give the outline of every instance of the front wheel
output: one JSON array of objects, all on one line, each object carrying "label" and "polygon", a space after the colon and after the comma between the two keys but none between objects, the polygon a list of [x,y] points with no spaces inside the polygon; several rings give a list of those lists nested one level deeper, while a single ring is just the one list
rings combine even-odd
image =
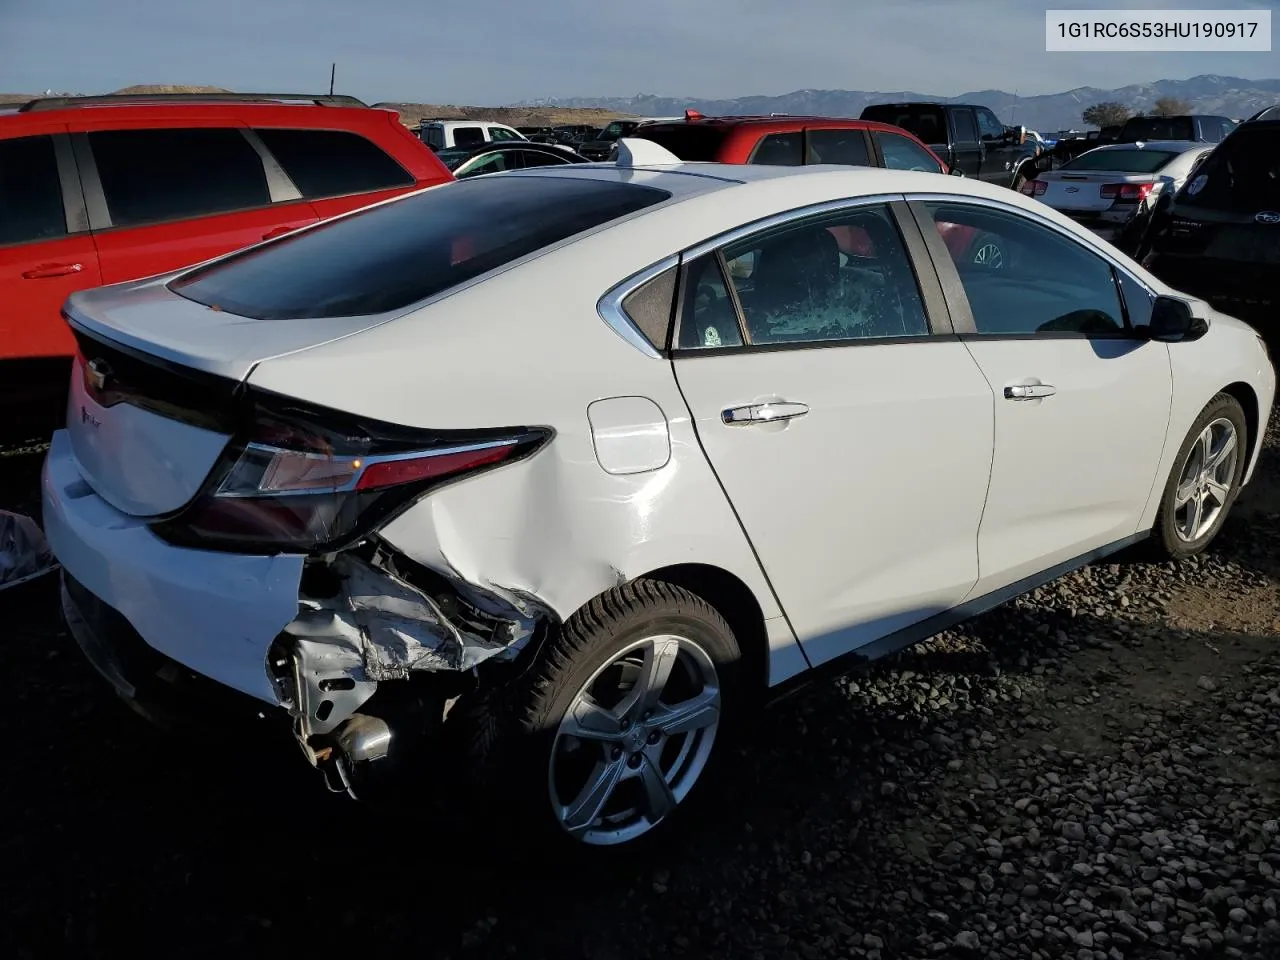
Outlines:
[{"label": "front wheel", "polygon": [[1203,551],[1219,533],[1237,497],[1246,466],[1246,420],[1240,403],[1228,394],[1217,394],[1195,421],[1181,447],[1163,493],[1153,532],[1157,545],[1165,556],[1175,559],[1194,555]]},{"label": "front wheel", "polygon": [[640,579],[599,597],[569,619],[541,655],[530,676],[507,694],[505,716],[485,720],[496,725],[482,760],[492,773],[490,782],[527,840],[537,836],[564,849],[631,847],[666,829],[682,813],[724,751],[724,742],[743,705],[739,647],[725,619],[700,597],[674,585]]}]

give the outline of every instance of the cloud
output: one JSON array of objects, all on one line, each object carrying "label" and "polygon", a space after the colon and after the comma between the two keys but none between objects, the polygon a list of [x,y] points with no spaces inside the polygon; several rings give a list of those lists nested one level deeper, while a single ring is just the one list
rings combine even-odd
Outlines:
[{"label": "cloud", "polygon": [[[49,87],[97,92],[141,82],[210,83],[238,89],[314,90],[327,86],[329,61],[338,61],[338,88],[369,100],[409,99],[445,103],[498,103],[543,96],[603,96],[648,93],[676,96],[729,97],[812,88],[908,90],[945,96],[994,87],[1032,95],[1083,86],[1107,87],[1200,73],[1261,77],[1275,74],[1275,54],[1047,54],[1044,50],[1044,6],[1020,0],[898,0],[885,4],[857,4],[842,0],[654,0],[642,4],[555,0],[536,5],[490,0],[426,5],[417,0],[383,0],[363,5],[340,0],[223,0],[217,4],[175,3],[171,0],[5,0],[5,28],[0,37],[0,90],[37,90]],[[1198,0],[1194,8],[1278,7],[1258,0]],[[1115,0],[1060,0],[1052,5],[1067,8],[1121,7]]]}]

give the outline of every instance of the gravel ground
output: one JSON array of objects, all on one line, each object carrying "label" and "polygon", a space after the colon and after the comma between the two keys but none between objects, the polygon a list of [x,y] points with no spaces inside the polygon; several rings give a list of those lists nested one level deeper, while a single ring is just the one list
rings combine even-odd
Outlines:
[{"label": "gravel ground", "polygon": [[[148,954],[257,956],[319,946],[432,957],[735,958],[1121,958],[1280,957],[1280,434],[1273,420],[1260,473],[1209,555],[1175,567],[1126,556],[1085,570],[841,682],[823,684],[781,705],[746,739],[734,771],[714,791],[721,804],[677,848],[622,874],[538,863],[484,845],[483,826],[425,813],[418,819],[388,819],[322,789],[300,757],[261,745],[177,743],[152,730],[111,698],[58,626],[48,583],[0,595],[9,695],[0,704],[0,722],[14,749],[0,782],[0,952],[19,956]],[[33,508],[35,456],[0,459],[0,505]]]}]

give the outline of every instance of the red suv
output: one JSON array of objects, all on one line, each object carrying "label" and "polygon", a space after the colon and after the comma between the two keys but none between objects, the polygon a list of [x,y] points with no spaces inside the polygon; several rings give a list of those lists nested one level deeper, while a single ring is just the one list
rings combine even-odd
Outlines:
[{"label": "red suv", "polygon": [[74,342],[59,313],[72,291],[158,274],[205,260],[376,201],[454,179],[442,162],[387,110],[373,109],[351,97],[256,94],[141,95],[38,99],[0,111],[0,432],[4,439],[27,439],[49,431],[61,417]]},{"label": "red suv", "polygon": [[706,117],[690,109],[682,121],[645,123],[631,135],[658,143],[683,161],[775,165],[842,164],[947,173],[949,169],[926,145],[902,128],[871,121],[823,117],[773,116]]}]

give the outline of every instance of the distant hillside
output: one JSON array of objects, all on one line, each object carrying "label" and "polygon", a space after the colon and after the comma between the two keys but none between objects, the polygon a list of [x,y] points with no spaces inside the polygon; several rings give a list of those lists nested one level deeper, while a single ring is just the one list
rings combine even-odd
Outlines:
[{"label": "distant hillside", "polygon": [[1112,89],[1082,87],[1056,94],[1019,97],[1002,90],[982,90],[950,96],[903,91],[876,92],[807,89],[776,96],[750,96],[731,99],[677,98],[640,94],[629,97],[595,97],[555,98],[526,101],[517,106],[557,109],[591,107],[642,116],[678,115],[688,108],[710,115],[766,115],[770,113],[857,117],[868,104],[910,100],[980,103],[991,107],[1005,123],[1019,123],[1041,131],[1084,127],[1080,113],[1091,104],[1116,100],[1134,110],[1149,110],[1160,97],[1173,97],[1190,103],[1193,112],[1245,117],[1280,101],[1280,79],[1254,80],[1205,74],[1185,80],[1164,80]]},{"label": "distant hillside", "polygon": [[471,119],[492,121],[513,126],[545,126],[563,124],[586,124],[600,126],[620,117],[631,115],[625,111],[594,108],[516,106],[512,107],[484,107],[392,102],[378,102],[374,106],[396,110],[406,125],[415,126],[424,119]]}]

